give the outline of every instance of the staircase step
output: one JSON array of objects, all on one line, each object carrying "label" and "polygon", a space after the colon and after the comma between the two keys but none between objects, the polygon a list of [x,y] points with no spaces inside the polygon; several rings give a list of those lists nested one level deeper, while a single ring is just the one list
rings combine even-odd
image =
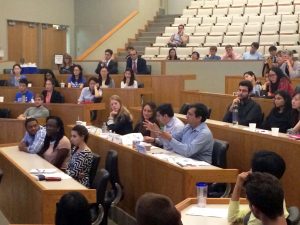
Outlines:
[{"label": "staircase step", "polygon": [[144,41],[151,42],[155,41],[156,37],[157,36],[151,36],[149,37],[145,36],[147,37],[141,36],[140,35],[137,39],[137,41]]},{"label": "staircase step", "polygon": [[162,26],[160,27],[171,26],[172,25],[174,21],[170,22],[152,22],[148,23],[149,25],[149,27],[153,27]]},{"label": "staircase step", "polygon": [[158,32],[163,33],[165,29],[165,27],[151,27],[146,30],[149,32]]},{"label": "staircase step", "polygon": [[162,36],[160,35],[164,32],[151,32],[145,31],[147,32],[142,32],[140,33],[140,37],[151,37]]}]

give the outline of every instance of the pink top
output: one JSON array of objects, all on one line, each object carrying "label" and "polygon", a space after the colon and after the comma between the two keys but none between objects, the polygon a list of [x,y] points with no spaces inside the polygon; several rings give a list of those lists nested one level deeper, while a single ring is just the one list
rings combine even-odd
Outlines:
[{"label": "pink top", "polygon": [[47,94],[45,99],[45,103],[52,103],[50,102],[51,100],[52,92],[48,92],[47,90]]},{"label": "pink top", "polygon": [[[44,152],[43,157],[46,160],[52,164],[55,164],[55,162],[60,161],[59,157],[64,157],[64,158],[60,160],[63,160],[63,162],[60,167],[61,170],[66,170],[68,165],[69,159],[70,161],[70,156],[71,144],[69,140],[65,135],[59,142],[56,148],[54,150],[54,143],[56,142],[50,142],[49,148]],[[65,154],[58,151],[62,150],[63,149],[67,149],[69,153]],[[63,154],[58,154],[61,153]]]}]

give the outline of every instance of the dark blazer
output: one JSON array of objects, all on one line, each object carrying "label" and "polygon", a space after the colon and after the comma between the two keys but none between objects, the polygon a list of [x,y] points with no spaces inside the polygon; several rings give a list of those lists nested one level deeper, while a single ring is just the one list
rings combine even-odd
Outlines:
[{"label": "dark blazer", "polygon": [[114,124],[112,124],[108,125],[108,129],[111,130],[116,133],[122,135],[128,134],[133,132],[132,122],[129,116],[124,115],[120,115],[119,117],[115,119]]},{"label": "dark blazer", "polygon": [[[60,94],[61,93],[55,90],[54,89],[51,97],[50,102],[51,103],[64,103],[64,101],[63,96]],[[43,92],[42,90],[42,94],[44,97],[44,104],[46,101],[47,92],[45,89]]]},{"label": "dark blazer", "polygon": [[[140,74],[146,74],[148,73],[146,64],[146,60],[142,58],[139,56],[138,55],[137,66],[137,73]],[[132,70],[132,60],[130,56],[127,60],[126,67],[127,68],[131,68]]]},{"label": "dark blazer", "polygon": [[[109,72],[109,74],[118,74],[118,63],[114,60],[110,60],[110,61],[107,67]],[[97,66],[96,70],[95,71],[96,74],[100,74],[99,73],[101,69],[104,65],[106,63],[104,63],[101,61],[100,61]]]}]

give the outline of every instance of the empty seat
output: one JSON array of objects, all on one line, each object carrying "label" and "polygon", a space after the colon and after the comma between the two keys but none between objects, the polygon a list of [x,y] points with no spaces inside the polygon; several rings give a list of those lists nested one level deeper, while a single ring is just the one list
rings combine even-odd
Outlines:
[{"label": "empty seat", "polygon": [[246,36],[248,35],[243,35],[242,38],[240,45],[243,46],[248,46],[252,44],[254,42],[259,42],[259,37],[258,35],[254,35]]},{"label": "empty seat", "polygon": [[216,17],[203,17],[202,20],[201,26],[211,26],[215,24],[216,22]]},{"label": "empty seat", "polygon": [[260,45],[269,45],[267,46],[273,45],[277,45],[279,41],[279,35],[275,34],[271,35],[261,35],[260,38],[260,42],[259,40]]},{"label": "empty seat", "polygon": [[262,6],[271,6],[276,5],[278,0],[263,0],[262,2]]},{"label": "empty seat", "polygon": [[212,8],[216,7],[217,3],[218,5],[218,0],[211,0],[207,1],[207,0],[203,3],[205,4],[201,7],[204,8]]},{"label": "empty seat", "polygon": [[198,26],[195,31],[194,36],[205,36],[210,32],[211,28],[211,26]]},{"label": "empty seat", "polygon": [[232,7],[243,7],[247,4],[247,0],[233,0],[232,3]]},{"label": "empty seat", "polygon": [[275,5],[271,5],[273,6],[263,6],[261,7],[261,11],[260,15],[275,15],[277,11],[277,6]]},{"label": "empty seat", "polygon": [[244,25],[232,25],[227,27],[226,35],[241,35],[241,34],[244,30]]},{"label": "empty seat", "polygon": [[145,55],[144,53],[143,58],[151,58],[156,56],[159,55],[159,47],[145,47]]},{"label": "empty seat", "polygon": [[239,7],[237,8],[229,8],[228,15],[234,16],[235,15],[240,15],[240,16],[244,14],[244,7]]},{"label": "empty seat", "polygon": [[199,9],[198,12],[197,17],[201,17],[208,16],[212,15],[212,8],[208,8],[210,9]]},{"label": "empty seat", "polygon": [[295,34],[287,35],[283,34],[281,35],[280,36],[279,41],[280,45],[298,45],[299,43],[299,34]]},{"label": "empty seat", "polygon": [[280,29],[280,34],[294,34],[298,32],[298,23],[282,23]]},{"label": "empty seat", "polygon": [[197,9],[202,7],[204,3],[204,1],[191,1],[191,3],[189,7],[189,9]]},{"label": "empty seat", "polygon": [[279,33],[279,25],[278,23],[276,24],[265,24],[262,26],[262,30],[261,34],[275,34]]},{"label": "empty seat", "polygon": [[279,0],[277,4],[280,6],[281,5],[292,5],[293,4],[293,0]]},{"label": "empty seat", "polygon": [[218,36],[225,35],[223,34],[227,31],[227,27],[226,25],[223,25],[219,26],[212,26],[211,28],[210,35]]},{"label": "empty seat", "polygon": [[223,16],[219,17],[218,15],[217,20],[215,25],[227,25],[231,23],[232,19],[232,17],[230,16],[226,16],[228,17]]},{"label": "empty seat", "polygon": [[223,41],[222,46],[230,45],[234,46],[238,46],[238,43],[239,45],[241,39],[240,35],[231,36],[227,35],[225,35]]},{"label": "empty seat", "polygon": [[232,17],[232,21],[231,25],[243,25],[247,23],[248,21],[248,19],[249,17],[245,15],[243,16],[234,16]]},{"label": "empty seat", "polygon": [[204,46],[220,46],[221,42],[222,44],[223,36],[207,36],[206,39]]},{"label": "empty seat", "polygon": [[294,5],[279,5],[277,10],[277,14],[280,15],[284,15],[282,14],[289,15],[294,13]]},{"label": "empty seat", "polygon": [[195,31],[195,26],[186,26],[184,30],[184,33],[188,35],[192,35]]},{"label": "empty seat", "polygon": [[247,3],[247,7],[248,7],[251,6],[249,7],[254,6],[260,6],[262,4],[262,0],[249,0]]},{"label": "empty seat", "polygon": [[235,47],[233,48],[234,52],[240,55],[241,55],[246,51],[246,47],[244,46],[238,46],[240,47]]},{"label": "empty seat", "polygon": [[214,8],[213,11],[213,16],[226,16],[228,12],[228,8]]},{"label": "empty seat", "polygon": [[208,53],[209,55],[209,47],[196,47],[192,50],[198,52],[200,54],[200,58],[204,58]]},{"label": "empty seat", "polygon": [[229,7],[232,3],[232,0],[220,0],[217,6],[219,8],[225,8]]},{"label": "empty seat", "polygon": [[192,54],[192,48],[190,47],[177,47],[176,50],[177,56],[180,58],[185,58]]},{"label": "empty seat", "polygon": [[158,36],[157,38],[156,36],[156,40],[154,44],[153,43],[153,47],[161,47],[166,46],[168,42],[170,39],[170,37],[162,37]]},{"label": "empty seat", "polygon": [[187,22],[188,18],[184,18],[180,17],[181,18],[175,18],[174,20],[174,24],[173,22],[172,26],[177,26],[183,24],[184,26]]},{"label": "empty seat", "polygon": [[244,30],[243,36],[244,35],[258,35],[261,31],[261,24],[247,24],[249,25],[245,25]]},{"label": "empty seat", "polygon": [[156,57],[162,58],[166,58],[168,56],[170,48],[166,47],[161,47],[160,50],[159,55]]},{"label": "empty seat", "polygon": [[265,22],[263,23],[268,24],[280,23],[281,21],[281,15],[268,15],[266,16],[265,17]]},{"label": "empty seat", "polygon": [[190,36],[189,39],[189,43],[186,45],[189,47],[195,47],[202,46],[204,44],[205,40],[205,36]]},{"label": "empty seat", "polygon": [[281,22],[284,23],[294,23],[299,21],[299,15],[282,15]]},{"label": "empty seat", "polygon": [[200,17],[193,17],[188,19],[188,22],[187,26],[197,26],[201,24],[202,22],[202,18]]},{"label": "empty seat", "polygon": [[249,16],[248,23],[249,24],[255,24],[259,23],[262,24],[263,23],[265,18],[263,17],[265,16]]},{"label": "empty seat", "polygon": [[185,18],[190,17],[195,17],[193,16],[197,15],[197,11],[199,10],[196,9],[183,9],[183,12],[181,17]]},{"label": "empty seat", "polygon": [[300,14],[300,5],[295,5],[294,15],[295,14]]},{"label": "empty seat", "polygon": [[163,36],[168,36],[169,37],[173,34],[178,32],[178,27],[165,27],[165,33],[164,31]]},{"label": "empty seat", "polygon": [[260,13],[260,6],[258,7],[245,7],[244,15],[259,15]]}]

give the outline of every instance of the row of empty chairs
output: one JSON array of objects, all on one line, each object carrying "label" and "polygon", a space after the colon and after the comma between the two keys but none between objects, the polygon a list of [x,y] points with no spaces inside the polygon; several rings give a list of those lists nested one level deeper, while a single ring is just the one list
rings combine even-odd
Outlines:
[{"label": "row of empty chairs", "polygon": [[[228,35],[247,35],[270,34],[295,34],[299,33],[300,24],[296,23],[285,23],[263,24],[255,24],[239,25],[217,25],[190,27],[186,27],[185,33],[191,37],[196,36],[200,36],[213,35],[211,36],[227,34]],[[164,32],[162,36],[170,37],[170,36],[178,31],[177,27],[166,27]]]},{"label": "row of empty chairs", "polygon": [[181,18],[175,18],[174,22],[172,26],[176,27],[181,24],[187,26],[185,27],[194,26],[202,25],[200,26],[217,25],[229,25],[227,24],[236,25],[258,23],[262,24],[283,23],[298,23],[300,19],[300,15],[296,14],[298,15],[266,15],[258,16],[254,15],[250,16],[215,16],[211,17],[207,16],[199,17],[184,18],[180,17]]},{"label": "row of empty chairs", "polygon": [[[209,52],[209,47],[178,47],[177,49],[176,47],[177,56],[181,59],[190,59],[190,55],[191,55],[193,51],[197,51],[200,55],[201,59],[205,57]],[[145,49],[145,53],[142,57],[146,59],[165,59],[168,55],[168,53],[171,48],[165,47],[146,47]],[[286,49],[291,51],[294,50],[299,53],[300,52],[300,48],[299,44],[294,46],[277,46],[277,50],[282,50]],[[235,52],[241,55],[250,49],[250,46],[240,46],[238,47],[233,47],[234,52]],[[260,46],[259,51],[266,57],[270,56],[269,55],[269,51],[268,53],[269,46]],[[225,48],[223,47],[218,47],[217,54],[217,55],[222,56],[225,52]],[[300,56],[298,54],[294,54],[295,58],[296,57]]]},{"label": "row of empty chairs", "polygon": [[300,14],[300,5],[283,5],[279,6],[274,5],[270,6],[266,6],[248,7],[240,7],[218,8],[211,8],[189,9],[183,9],[182,17],[186,18],[191,17],[215,16],[239,15],[281,15]]},{"label": "row of empty chairs", "polygon": [[293,4],[295,5],[300,4],[300,0],[199,0],[195,1],[191,1],[191,5],[187,8],[191,9],[206,8],[211,8],[215,7],[222,8],[231,6],[232,7],[251,6],[266,6],[279,5],[277,6],[284,5],[289,5]]},{"label": "row of empty chairs", "polygon": [[[242,46],[249,46],[253,42],[259,42],[261,46],[266,45],[299,45],[299,34],[274,34],[272,35],[241,35],[243,36],[237,35],[225,35],[213,36],[211,35],[190,37],[187,46],[224,46],[228,44],[235,46],[239,45]],[[168,37],[160,37],[156,37],[156,42],[152,45],[155,47],[162,47],[166,46],[170,38]]]}]

